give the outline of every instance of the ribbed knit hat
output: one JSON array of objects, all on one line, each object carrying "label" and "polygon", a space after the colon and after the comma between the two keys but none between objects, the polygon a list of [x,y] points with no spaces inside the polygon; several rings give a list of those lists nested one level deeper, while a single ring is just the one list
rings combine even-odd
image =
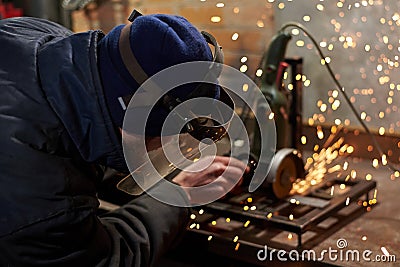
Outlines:
[{"label": "ribbed knit hat", "polygon": [[[181,63],[195,61],[212,61],[212,53],[205,39],[197,29],[183,17],[177,16],[156,14],[158,15],[151,15],[141,16],[135,19],[130,29],[130,43],[132,51],[139,64],[149,77],[166,68]],[[135,80],[130,74],[123,62],[119,49],[119,39],[122,28],[126,25],[119,25],[113,29],[103,38],[99,41],[99,66],[104,92],[113,121],[115,125],[122,128],[123,120],[125,112],[121,107],[117,98],[132,94],[139,88],[139,84]],[[162,107],[157,107],[150,114],[146,127],[146,135],[155,136],[160,135],[162,125],[169,111]],[[185,101],[190,93],[195,89],[195,85],[191,84],[188,84],[177,87],[168,94]],[[220,97],[217,85],[211,94],[216,98]]]}]

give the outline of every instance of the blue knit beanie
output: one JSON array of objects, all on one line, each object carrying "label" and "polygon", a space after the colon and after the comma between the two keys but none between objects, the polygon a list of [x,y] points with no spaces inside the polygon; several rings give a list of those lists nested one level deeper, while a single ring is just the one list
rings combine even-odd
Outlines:
[{"label": "blue knit beanie", "polygon": [[[156,14],[158,15],[147,15],[136,18],[130,29],[130,43],[132,51],[138,62],[149,77],[166,68],[181,63],[193,61],[212,61],[212,53],[206,41],[199,31],[183,17],[177,16]],[[132,94],[139,88],[139,85],[130,74],[123,62],[119,49],[119,39],[122,28],[126,25],[119,25],[110,31],[99,43],[99,67],[105,96],[111,115],[113,121],[115,125],[122,128],[123,120],[125,113],[120,104],[117,98]],[[164,121],[168,114],[168,110],[160,106],[155,108],[150,114],[146,127],[146,135],[153,136],[159,136],[161,132],[161,128]],[[184,102],[195,87],[192,83],[180,86],[169,92],[173,97],[178,98]],[[216,85],[213,97],[218,98],[219,90]]]}]

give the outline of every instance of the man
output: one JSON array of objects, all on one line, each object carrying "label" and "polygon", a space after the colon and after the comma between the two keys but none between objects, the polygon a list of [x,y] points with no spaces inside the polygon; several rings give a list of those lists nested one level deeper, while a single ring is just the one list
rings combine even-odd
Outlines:
[{"label": "man", "polygon": [[[100,218],[96,214],[99,203],[96,195],[97,189],[102,180],[104,166],[123,172],[128,172],[121,143],[121,130],[125,111],[121,106],[120,98],[135,92],[140,84],[131,74],[121,55],[119,39],[124,25],[118,26],[105,36],[99,30],[75,34],[60,26],[45,20],[30,18],[14,18],[0,21],[0,246],[0,264],[8,266],[142,266],[153,265],[159,256],[173,243],[185,228],[188,220],[188,210],[163,204],[145,194]],[[150,15],[137,18],[128,29],[130,48],[144,72],[149,76],[175,64],[191,61],[212,61],[212,54],[204,38],[188,21],[181,17],[164,15]],[[244,164],[224,157],[217,157],[208,168],[194,174],[182,172],[174,178],[174,182],[182,186],[199,186],[220,178],[221,192],[232,173],[239,173]],[[150,116],[146,128],[146,143],[148,147],[157,146],[162,123],[169,112],[160,104]],[[172,91],[171,96],[185,100],[193,89],[189,84]],[[170,197],[187,203],[192,197],[179,187]],[[219,98],[220,90],[216,87],[206,94],[214,98]],[[151,188],[153,196],[158,194],[158,186]],[[234,162],[233,166],[228,167],[228,162]]]}]

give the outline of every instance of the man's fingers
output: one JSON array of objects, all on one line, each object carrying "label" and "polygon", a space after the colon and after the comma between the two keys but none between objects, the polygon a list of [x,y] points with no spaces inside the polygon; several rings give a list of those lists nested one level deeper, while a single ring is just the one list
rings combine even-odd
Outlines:
[{"label": "man's fingers", "polygon": [[239,160],[233,158],[218,156],[216,156],[208,167],[204,169],[200,170],[196,172],[195,170],[197,166],[195,162],[191,167],[193,171],[190,172],[186,171],[181,172],[173,181],[183,186],[192,186],[197,187],[209,184],[213,182],[221,176],[228,180],[229,184],[232,185],[238,183],[247,167],[244,163]]},{"label": "man's fingers", "polygon": [[[247,165],[243,162],[235,158],[222,156],[217,156],[213,157],[209,156],[211,157],[205,157],[200,160],[197,162],[189,166],[186,171],[193,172],[199,171],[203,171],[207,172],[210,168],[213,168],[213,171],[216,171],[220,173],[224,170],[224,166],[232,166],[243,170],[247,170],[248,169]],[[213,166],[215,164],[222,164],[223,166],[217,165]],[[216,167],[217,166],[221,169],[215,169]]]},{"label": "man's fingers", "polygon": [[220,162],[224,164],[225,165],[233,166],[238,168],[244,170],[247,168],[247,165],[243,162],[235,158],[231,157],[216,156],[214,160],[214,162]]}]

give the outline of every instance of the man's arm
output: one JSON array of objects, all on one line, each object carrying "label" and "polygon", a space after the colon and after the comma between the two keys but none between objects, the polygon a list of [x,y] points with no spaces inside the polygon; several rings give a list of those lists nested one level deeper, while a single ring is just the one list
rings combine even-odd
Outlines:
[{"label": "man's arm", "polygon": [[[110,254],[102,260],[104,264],[106,260],[110,266],[152,266],[159,257],[178,240],[180,235],[184,232],[188,222],[189,216],[189,210],[186,208],[174,207],[163,203],[147,195],[143,195],[128,203],[114,211],[105,214],[101,217],[101,221],[109,234],[111,247]],[[168,196],[171,198],[176,198],[176,202],[187,202],[188,200],[184,191],[178,188],[175,193]],[[153,197],[164,193],[157,186],[151,189]]]},{"label": "man's arm", "polygon": [[[11,234],[4,236],[0,236],[0,264],[15,266],[138,266],[150,266],[154,265],[158,257],[170,247],[185,230],[189,218],[188,209],[170,206],[162,203],[147,195],[143,195],[114,211],[104,214],[99,218],[91,206],[91,199],[81,199],[73,209],[60,212],[43,220],[20,229]],[[184,191],[178,188],[176,194],[172,194],[170,198],[176,198],[178,202],[187,200]],[[158,195],[157,186],[152,189],[154,194]]]}]

